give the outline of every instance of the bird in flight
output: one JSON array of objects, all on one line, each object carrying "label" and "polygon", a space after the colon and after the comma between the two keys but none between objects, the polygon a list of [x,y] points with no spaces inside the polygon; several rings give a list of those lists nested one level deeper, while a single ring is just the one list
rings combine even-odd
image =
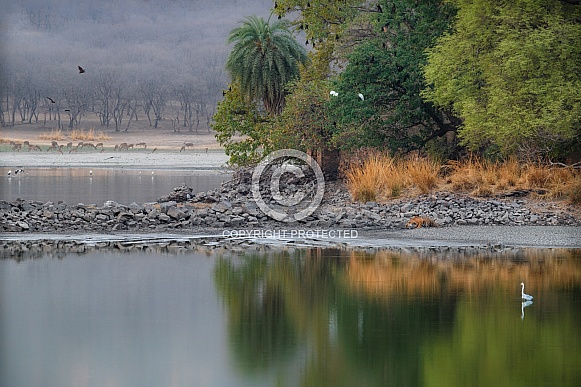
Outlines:
[{"label": "bird in flight", "polygon": [[56,103],[52,98],[47,96],[46,98],[49,99],[50,102],[54,104],[55,103]]},{"label": "bird in flight", "polygon": [[78,66],[78,70],[80,74],[85,73],[85,69],[80,66]]}]

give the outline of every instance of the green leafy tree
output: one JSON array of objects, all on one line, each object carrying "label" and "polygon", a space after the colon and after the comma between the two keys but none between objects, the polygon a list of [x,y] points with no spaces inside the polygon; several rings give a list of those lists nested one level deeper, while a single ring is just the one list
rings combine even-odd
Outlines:
[{"label": "green leafy tree", "polygon": [[459,133],[464,144],[473,149],[488,147],[498,148],[505,154],[521,151],[531,156],[533,151],[540,155],[550,155],[555,150],[581,141],[581,6],[579,1],[533,0],[504,1],[498,0],[455,0],[459,10],[453,31],[442,36],[435,47],[428,50],[428,64],[425,68],[425,77],[429,86],[424,89],[423,97],[443,108],[451,108],[464,121]]},{"label": "green leafy tree", "polygon": [[337,79],[334,90],[339,94],[331,100],[331,108],[336,122],[335,141],[344,148],[355,148],[365,146],[385,148],[395,151],[416,149],[425,145],[427,141],[456,129],[454,118],[422,100],[420,92],[425,86],[422,70],[427,61],[425,52],[449,26],[455,14],[455,7],[440,0],[424,0],[418,1],[396,0],[379,2],[376,7],[363,14],[351,29],[360,39],[360,43],[349,53],[347,66]]},{"label": "green leafy tree", "polygon": [[232,78],[239,84],[242,94],[249,100],[262,101],[266,112],[270,114],[277,114],[281,112],[284,105],[285,95],[285,85],[299,76],[299,65],[306,63],[307,59],[306,51],[295,39],[290,32],[288,22],[281,20],[272,23],[254,15],[248,17],[243,21],[241,26],[231,31],[227,42],[235,44],[227,59],[226,67]]},{"label": "green leafy tree", "polygon": [[216,138],[221,145],[224,146],[226,154],[230,156],[230,163],[238,165],[245,165],[254,163],[260,160],[262,152],[265,146],[265,121],[258,112],[256,104],[245,100],[237,83],[232,83],[228,91],[224,91],[224,99],[218,103],[216,113],[214,114],[212,126],[216,133]]}]

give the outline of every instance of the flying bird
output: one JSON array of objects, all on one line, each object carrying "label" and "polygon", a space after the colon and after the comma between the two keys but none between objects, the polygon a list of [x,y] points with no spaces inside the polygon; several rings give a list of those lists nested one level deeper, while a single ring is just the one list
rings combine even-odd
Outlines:
[{"label": "flying bird", "polygon": [[46,98],[52,103],[54,103],[52,104],[56,103],[52,98],[47,96]]},{"label": "flying bird", "polygon": [[85,69],[80,66],[78,66],[79,75],[80,74],[85,73]]},{"label": "flying bird", "polygon": [[364,97],[363,94],[359,93],[358,94],[359,98],[363,101],[364,101]]}]

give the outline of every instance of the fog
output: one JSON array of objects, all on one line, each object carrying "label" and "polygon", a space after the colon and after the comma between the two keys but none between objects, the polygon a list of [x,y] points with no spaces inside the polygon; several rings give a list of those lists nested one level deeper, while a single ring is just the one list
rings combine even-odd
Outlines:
[{"label": "fog", "polygon": [[[191,126],[197,117],[209,118],[228,81],[224,66],[229,49],[226,43],[228,33],[246,16],[253,14],[268,17],[273,4],[271,0],[76,0],[25,0],[2,5],[1,27],[2,41],[1,63],[2,75],[0,112],[3,125],[37,122],[40,113],[52,115],[69,111],[71,127],[79,124],[79,120],[90,111],[99,115],[102,125],[124,128],[128,119],[119,118],[120,108],[125,115],[149,113],[152,126],[158,120],[171,118]],[[114,100],[124,100],[125,106],[115,106]],[[86,72],[80,75],[76,66],[82,66]],[[47,100],[48,95],[54,100],[54,104]]]}]

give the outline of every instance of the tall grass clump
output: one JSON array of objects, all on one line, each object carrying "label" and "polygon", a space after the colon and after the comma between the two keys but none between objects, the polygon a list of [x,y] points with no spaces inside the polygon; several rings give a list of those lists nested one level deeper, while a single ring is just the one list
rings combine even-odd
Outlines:
[{"label": "tall grass clump", "polygon": [[415,160],[411,160],[405,161],[405,169],[412,185],[419,189],[420,192],[424,194],[429,192],[437,188],[439,180],[438,175],[441,167],[434,161],[427,159],[417,159]]},{"label": "tall grass clump", "polygon": [[435,162],[425,159],[404,160],[395,158],[378,152],[371,152],[361,159],[348,163],[345,173],[347,186],[354,199],[360,201],[371,201],[384,200],[401,196],[407,189],[416,188],[422,193],[430,192],[438,186],[438,178],[439,166]]},{"label": "tall grass clump", "polygon": [[350,166],[345,172],[346,182],[349,190],[352,196],[355,200],[364,202],[377,200],[382,187],[383,169],[385,166],[385,157],[377,153],[376,153],[369,156],[364,160],[356,165]]},{"label": "tall grass clump", "polygon": [[38,136],[40,138],[38,139],[57,141],[63,140],[65,137],[63,134],[61,129],[54,129],[49,132],[46,132]]},{"label": "tall grass clump", "polygon": [[571,183],[568,190],[568,199],[570,203],[576,206],[581,206],[581,174],[577,174],[575,178]]},{"label": "tall grass clump", "polygon": [[86,132],[82,129],[76,130],[72,130],[70,136],[72,140],[89,141],[93,141],[100,140],[102,141],[111,139],[111,137],[106,135],[101,131],[97,133],[95,132],[94,128],[92,128]]}]

